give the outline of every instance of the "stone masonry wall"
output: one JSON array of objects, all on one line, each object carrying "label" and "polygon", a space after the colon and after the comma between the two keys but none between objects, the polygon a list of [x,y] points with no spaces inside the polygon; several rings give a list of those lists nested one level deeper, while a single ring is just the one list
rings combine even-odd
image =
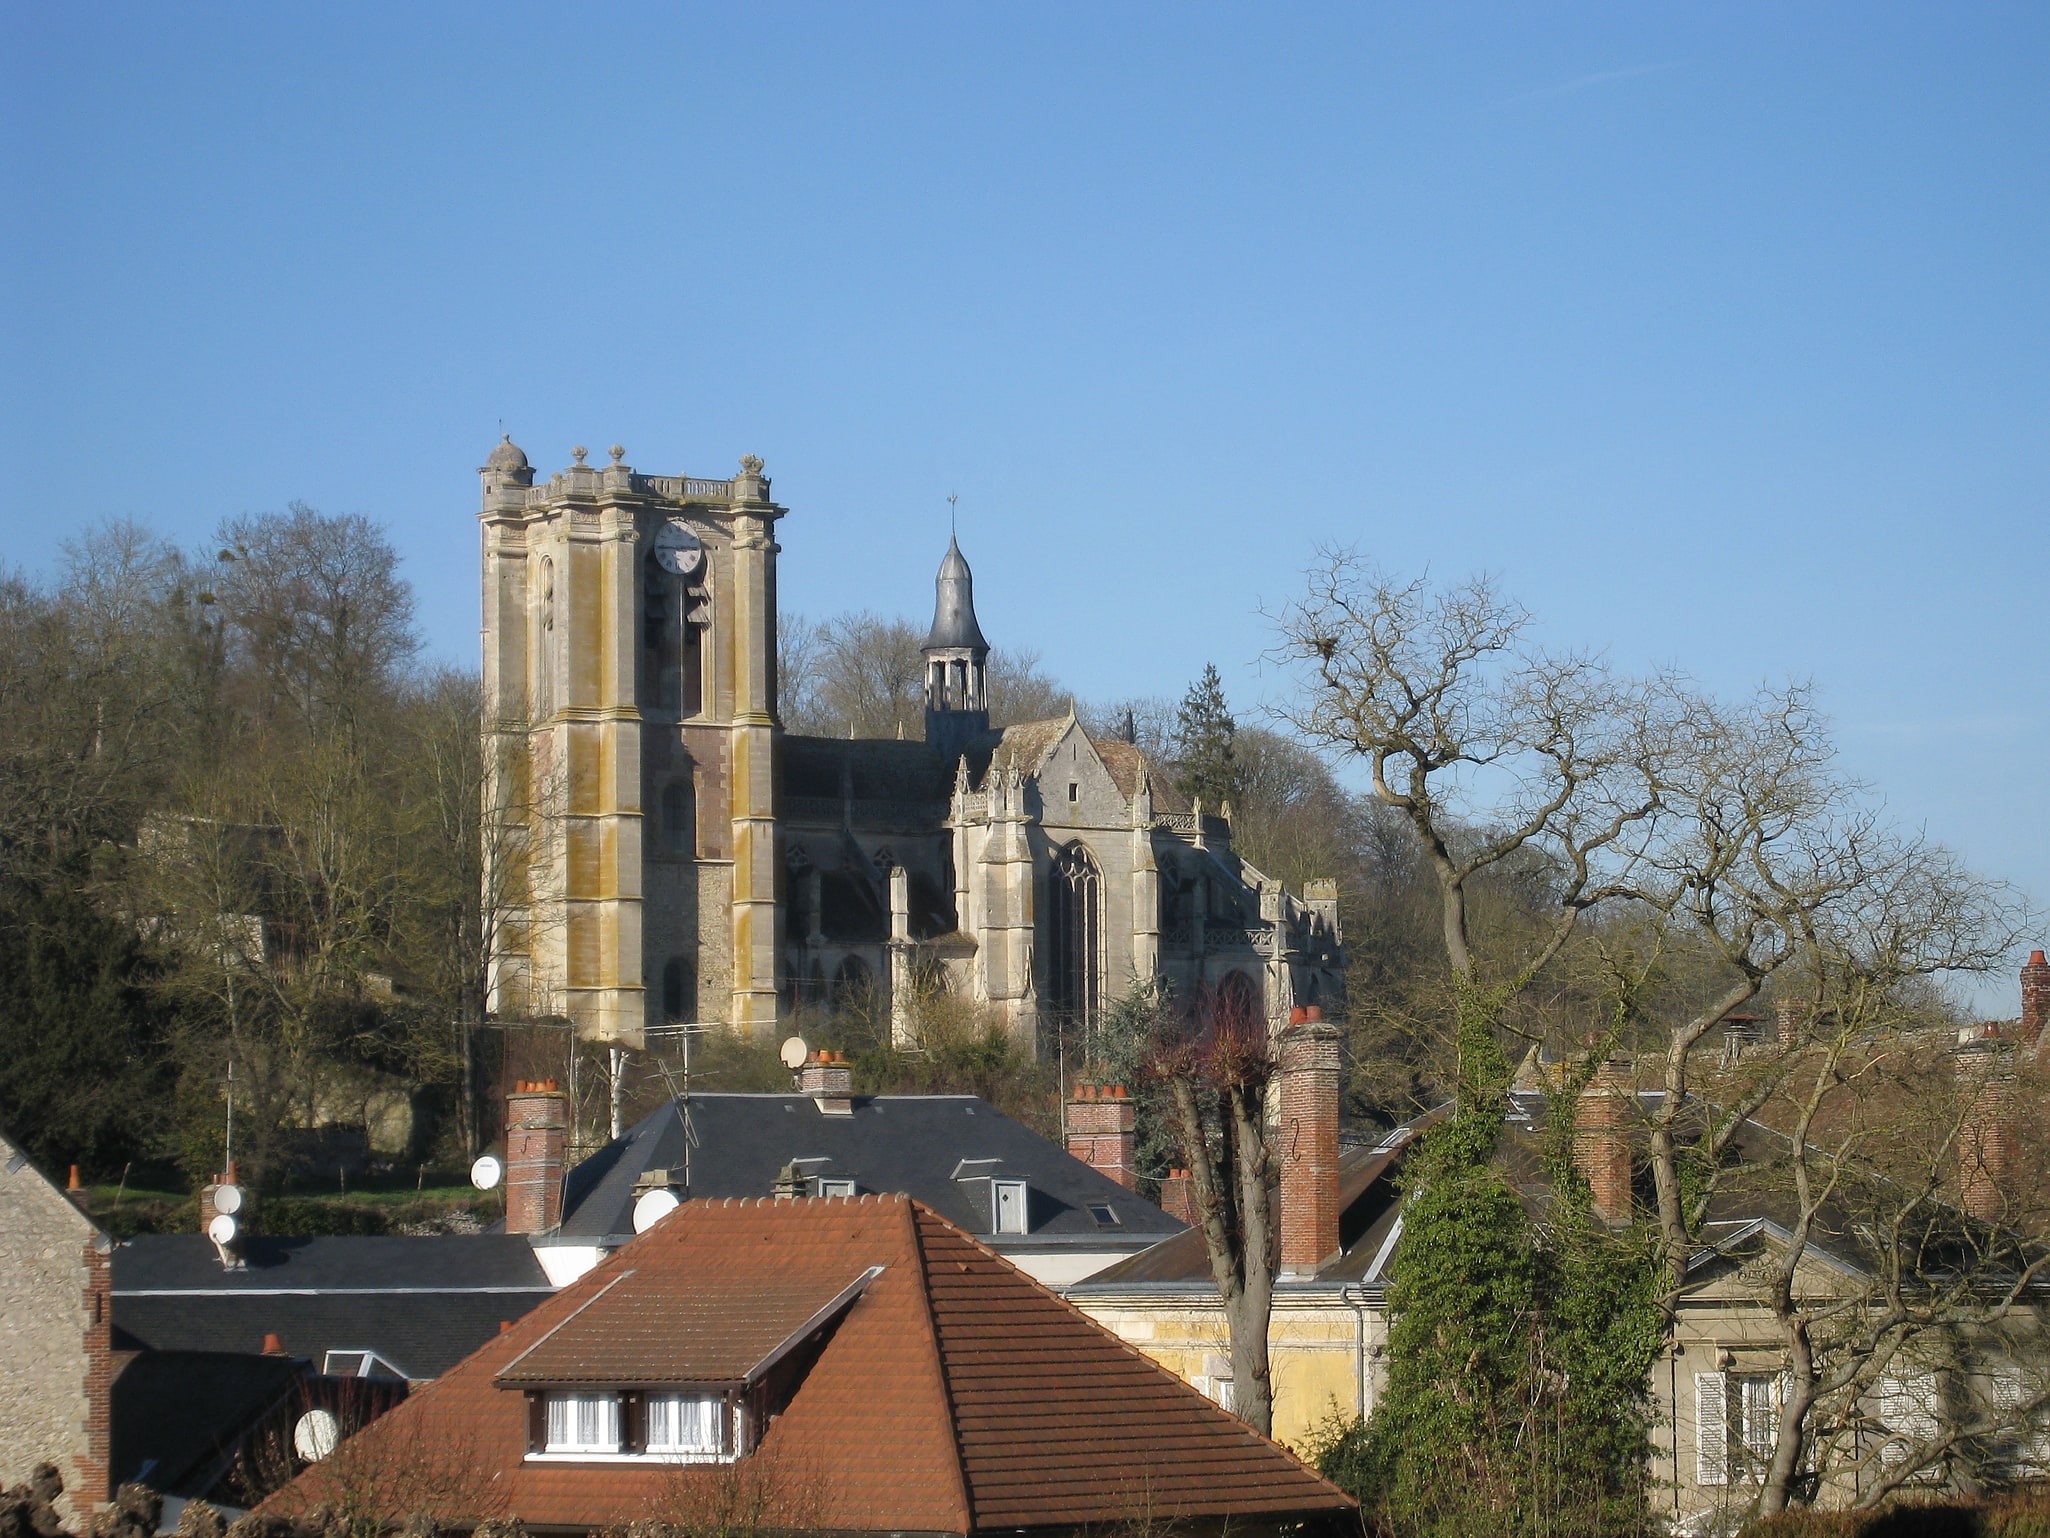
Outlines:
[{"label": "stone masonry wall", "polygon": [[55,1463],[65,1480],[67,1515],[75,1524],[106,1494],[108,1338],[106,1256],[94,1246],[99,1237],[91,1222],[6,1139],[0,1136],[0,1311],[0,1487],[24,1483],[37,1462]]}]

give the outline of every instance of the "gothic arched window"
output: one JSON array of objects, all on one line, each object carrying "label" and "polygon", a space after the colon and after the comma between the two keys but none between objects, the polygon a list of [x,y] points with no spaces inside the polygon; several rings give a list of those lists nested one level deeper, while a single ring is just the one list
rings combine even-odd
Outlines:
[{"label": "gothic arched window", "polygon": [[1101,875],[1086,847],[1075,842],[1056,852],[1049,875],[1046,942],[1048,999],[1057,1019],[1086,1028],[1095,1022],[1101,1005],[1102,950]]}]

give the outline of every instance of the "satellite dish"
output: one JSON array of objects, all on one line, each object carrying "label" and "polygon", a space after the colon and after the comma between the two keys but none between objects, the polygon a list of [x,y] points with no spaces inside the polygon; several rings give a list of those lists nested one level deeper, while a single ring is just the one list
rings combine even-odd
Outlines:
[{"label": "satellite dish", "polygon": [[237,1236],[239,1229],[235,1219],[226,1213],[219,1213],[210,1222],[207,1229],[208,1236],[215,1244],[224,1248],[233,1243]]},{"label": "satellite dish", "polygon": [[339,1422],[331,1411],[317,1408],[304,1413],[296,1422],[293,1433],[293,1447],[299,1457],[308,1462],[317,1462],[329,1455],[336,1449],[341,1438]]},{"label": "satellite dish", "polygon": [[244,1199],[239,1187],[233,1184],[222,1184],[215,1187],[212,1198],[214,1209],[219,1213],[232,1215],[241,1211]]},{"label": "satellite dish", "polygon": [[642,1195],[635,1203],[632,1218],[636,1234],[645,1232],[679,1207],[681,1203],[674,1191],[664,1188],[657,1188]]},{"label": "satellite dish", "polygon": [[783,1042],[780,1049],[780,1059],[785,1067],[794,1071],[800,1069],[809,1058],[810,1050],[801,1036],[792,1036]]},{"label": "satellite dish", "polygon": [[503,1167],[499,1159],[487,1154],[476,1159],[471,1167],[470,1178],[474,1187],[483,1191],[495,1189],[503,1178]]}]

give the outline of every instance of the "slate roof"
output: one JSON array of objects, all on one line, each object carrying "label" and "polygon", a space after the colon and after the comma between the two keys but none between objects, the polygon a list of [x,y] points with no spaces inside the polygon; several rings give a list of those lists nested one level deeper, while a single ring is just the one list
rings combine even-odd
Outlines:
[{"label": "slate roof", "polygon": [[[898,1195],[851,1199],[689,1203],[310,1470],[267,1503],[266,1510],[305,1511],[358,1466],[462,1452],[476,1512],[448,1511],[449,1521],[515,1514],[534,1527],[590,1528],[646,1514],[653,1503],[716,1491],[739,1470],[780,1509],[768,1524],[818,1530],[965,1533],[1158,1519],[1270,1529],[1302,1519],[1353,1522],[1351,1500],[1297,1460],[1091,1321],[928,1208]],[[679,1302],[705,1290],[731,1291],[773,1279],[843,1290],[873,1267],[881,1268],[824,1337],[755,1451],[736,1467],[528,1460],[526,1396],[500,1378],[520,1356],[572,1318],[587,1316],[603,1330],[657,1329]]]},{"label": "slate roof", "polygon": [[[1146,1243],[1181,1230],[1178,1220],[975,1096],[856,1096],[851,1116],[826,1116],[804,1095],[693,1094],[690,1114],[697,1145],[688,1151],[691,1197],[767,1197],[782,1166],[797,1160],[805,1174],[855,1180],[857,1193],[908,1193],[965,1229],[988,1236],[999,1249],[1063,1245],[1117,1248]],[[635,1182],[646,1169],[683,1170],[686,1152],[680,1102],[670,1102],[570,1171],[559,1237],[615,1242],[631,1236]],[[987,1180],[956,1179],[964,1161],[999,1161],[978,1173],[1028,1182],[1028,1235],[992,1236]],[[1090,1213],[1091,1206],[1108,1206],[1119,1221],[1105,1227]]]},{"label": "slate roof", "polygon": [[243,1433],[254,1423],[292,1401],[306,1365],[287,1356],[174,1351],[137,1354],[118,1367],[110,1389],[111,1464],[114,1480],[144,1482],[162,1494],[202,1497],[215,1488]]},{"label": "slate roof", "polygon": [[113,1253],[113,1322],[117,1349],[249,1353],[260,1352],[266,1333],[278,1333],[286,1352],[320,1365],[329,1350],[373,1350],[411,1379],[436,1377],[497,1332],[502,1321],[518,1319],[553,1291],[524,1237],[497,1234],[421,1237],[349,1236],[310,1238],[250,1237],[245,1243],[246,1270],[226,1270],[204,1234],[136,1235]]}]

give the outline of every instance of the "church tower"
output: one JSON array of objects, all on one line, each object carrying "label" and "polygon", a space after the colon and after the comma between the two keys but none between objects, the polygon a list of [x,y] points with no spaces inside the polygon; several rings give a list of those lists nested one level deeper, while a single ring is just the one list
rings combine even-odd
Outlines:
[{"label": "church tower", "polygon": [[490,1007],[504,1016],[568,1016],[583,1037],[642,1046],[648,1027],[697,1020],[768,1032],[776,1025],[776,959],[781,919],[775,880],[774,741],[777,519],[761,460],[749,455],[731,480],[639,475],[614,445],[606,467],[590,466],[580,446],[571,465],[539,486],[525,454],[506,438],[482,467],[486,917],[492,940]]},{"label": "church tower", "polygon": [[986,687],[987,660],[990,649],[979,628],[974,609],[971,571],[953,538],[937,574],[935,617],[922,649],[925,665],[925,741],[951,766],[989,727]]}]

